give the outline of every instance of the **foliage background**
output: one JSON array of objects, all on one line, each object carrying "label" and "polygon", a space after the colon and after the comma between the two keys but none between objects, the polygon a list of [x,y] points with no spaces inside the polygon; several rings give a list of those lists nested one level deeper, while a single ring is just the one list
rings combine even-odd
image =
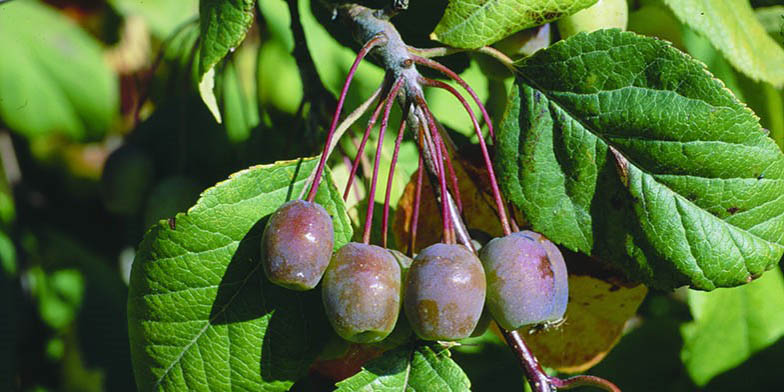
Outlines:
[{"label": "foliage background", "polygon": [[[150,225],[192,205],[198,193],[247,166],[317,154],[331,104],[354,57],[349,39],[338,30],[334,38],[321,25],[329,16],[311,12],[308,0],[300,1],[296,11],[316,66],[301,74],[294,56],[295,40],[288,6],[298,1],[260,0],[254,12],[256,20],[242,45],[217,66],[216,101],[224,120],[218,125],[200,97],[196,82],[199,65],[194,50],[198,35],[197,0],[48,0],[17,0],[0,4],[0,148],[3,166],[0,189],[0,390],[124,391],[136,389],[131,366],[126,310],[129,273],[135,250]],[[784,284],[778,272],[770,272],[758,285],[707,293],[650,291],[617,347],[589,373],[611,379],[627,391],[775,389],[780,365],[784,360]],[[710,42],[656,1],[631,1],[630,30],[663,37],[699,59],[760,116],[761,122],[780,146],[784,146],[784,97],[781,88],[748,78]],[[491,333],[453,351],[453,358],[463,367],[476,391],[520,389],[522,376],[510,351]],[[462,54],[444,60],[474,87],[496,117],[501,115],[511,80],[487,76],[489,64],[483,59]],[[405,38],[412,45],[428,46],[427,35],[439,20],[447,1],[413,1],[410,10],[395,20]],[[468,118],[445,93],[429,92],[430,106],[463,146],[472,142]],[[141,160],[133,172],[117,174],[121,190],[107,190],[101,178],[108,156],[119,149]],[[775,1],[753,1],[759,16],[775,41],[784,45],[784,6]],[[379,83],[384,73],[377,66],[363,65],[346,107],[356,107]],[[403,150],[393,190],[393,206],[416,166],[414,144],[408,141]],[[299,390],[318,390],[326,382],[315,375],[294,387]],[[338,184],[345,180],[346,165],[337,159],[332,170]],[[716,355],[717,345],[737,347],[730,356]],[[125,199],[119,207],[106,200],[116,191]],[[348,141],[340,147],[351,157],[355,146]],[[134,109],[142,102],[138,123]]]}]

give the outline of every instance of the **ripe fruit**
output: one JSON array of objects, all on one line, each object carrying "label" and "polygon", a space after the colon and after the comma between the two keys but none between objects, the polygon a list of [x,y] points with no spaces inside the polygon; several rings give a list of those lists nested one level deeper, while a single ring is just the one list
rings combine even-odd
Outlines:
[{"label": "ripe fruit", "polygon": [[359,243],[348,243],[334,254],[325,274],[322,289],[322,299],[327,317],[336,332],[346,340],[358,343],[368,343],[381,341],[394,330],[400,309],[401,271],[397,261],[392,254],[385,249],[378,246]]},{"label": "ripe fruit", "polygon": [[269,280],[278,285],[295,290],[309,290],[317,285],[329,263],[334,243],[334,231],[331,217],[323,207],[318,204],[300,200],[292,200],[283,205],[271,215],[262,237],[261,252],[263,269]]},{"label": "ripe fruit", "polygon": [[116,150],[107,158],[102,172],[101,185],[102,198],[107,209],[114,213],[128,215],[136,214],[144,203],[146,194],[152,184],[154,173],[154,167],[151,159],[142,149],[127,145]]},{"label": "ripe fruit", "polygon": [[582,32],[590,32],[601,29],[618,28],[625,30],[627,26],[628,18],[628,9],[627,0],[599,0],[597,3],[572,15],[563,18],[558,21],[559,32],[564,39]]},{"label": "ripe fruit", "polygon": [[540,234],[529,231],[522,231],[492,240],[480,250],[480,258],[483,263],[487,278],[487,303],[489,310],[497,322],[505,329],[512,330],[527,325],[560,320],[565,312],[568,300],[568,277],[564,260],[560,252],[555,245]]},{"label": "ripe fruit", "polygon": [[481,315],[485,299],[485,275],[479,260],[471,251],[461,245],[436,244],[422,250],[414,260],[408,273],[405,289],[404,308],[412,328],[419,337],[426,340],[455,340],[469,337],[474,330]]}]

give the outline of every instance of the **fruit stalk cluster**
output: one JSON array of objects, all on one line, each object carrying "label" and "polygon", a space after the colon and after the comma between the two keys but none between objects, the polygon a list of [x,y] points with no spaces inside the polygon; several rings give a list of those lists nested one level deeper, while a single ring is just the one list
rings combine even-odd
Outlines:
[{"label": "fruit stalk cluster", "polygon": [[[262,261],[267,278],[274,283],[293,290],[309,290],[321,283],[324,310],[336,333],[345,340],[357,343],[375,343],[386,339],[400,322],[409,325],[419,339],[433,341],[457,340],[483,333],[487,325],[480,320],[488,314],[499,323],[508,342],[520,359],[530,384],[536,392],[568,387],[580,384],[595,385],[614,390],[614,384],[586,376],[563,380],[547,376],[515,330],[525,326],[551,323],[563,318],[568,299],[568,285],[566,265],[557,247],[538,233],[527,231],[513,233],[498,186],[479,122],[462,95],[445,83],[425,78],[415,68],[420,65],[437,70],[461,85],[478,105],[487,126],[490,139],[494,138],[492,124],[483,105],[471,88],[452,71],[433,60],[415,55],[416,50],[405,44],[385,12],[356,5],[343,5],[336,9],[355,29],[355,38],[364,44],[347,76],[307,198],[286,203],[271,216],[262,239]],[[350,242],[333,253],[334,235],[331,219],[323,207],[314,202],[328,156],[331,150],[342,108],[352,78],[363,57],[374,53],[387,72],[375,109],[368,123],[354,167],[377,120],[381,116],[376,157],[368,196],[368,206],[362,242]],[[389,183],[384,210],[384,237],[382,246],[369,244],[382,141],[394,102],[398,102],[403,109],[403,119],[399,128],[389,176],[391,182],[402,136],[406,128],[412,129],[420,151],[420,165],[415,202],[414,222],[418,219],[418,208],[421,196],[422,172],[427,173],[440,204],[443,227],[442,243],[429,246],[411,258],[386,248],[386,231],[389,203]],[[448,136],[430,111],[424,97],[423,86],[445,89],[455,96],[467,111],[478,135],[501,225],[506,235],[492,240],[478,254],[461,217],[461,202],[447,144]],[[412,225],[409,252],[414,252],[416,223]],[[346,195],[356,172],[353,168],[347,186]]]}]

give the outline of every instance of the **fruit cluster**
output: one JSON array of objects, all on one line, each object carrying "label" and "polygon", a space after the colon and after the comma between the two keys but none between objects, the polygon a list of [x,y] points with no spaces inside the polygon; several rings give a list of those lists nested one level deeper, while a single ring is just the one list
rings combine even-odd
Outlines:
[{"label": "fruit cluster", "polygon": [[[516,223],[507,216],[479,122],[465,99],[451,85],[419,75],[414,64],[434,69],[454,80],[467,91],[481,110],[490,138],[494,138],[493,128],[486,110],[472,89],[454,72],[431,59],[412,54],[392,25],[386,20],[376,18],[371,10],[354,5],[346,14],[352,18],[365,18],[367,30],[358,37],[365,42],[346,78],[318,165],[311,178],[310,190],[306,198],[289,201],[271,215],[262,237],[261,258],[266,276],[272,283],[294,290],[311,290],[321,282],[322,299],[326,315],[337,334],[346,340],[357,343],[379,342],[389,336],[398,322],[401,310],[414,333],[423,340],[458,340],[483,332],[492,316],[506,331],[559,320],[564,316],[568,297],[567,272],[563,258],[557,248],[540,234],[528,231],[511,232]],[[348,196],[360,157],[376,121],[382,114],[374,165],[368,195],[369,200],[362,242],[351,242],[334,251],[334,232],[330,216],[323,207],[314,202],[327,157],[341,133],[337,125],[349,85],[360,61],[374,49],[379,49],[380,58],[388,72],[383,83],[367,103],[377,102],[354,160],[344,196]],[[391,108],[398,100],[403,112],[387,181],[392,179],[400,145],[407,123],[417,136],[420,157],[414,208],[417,212],[421,200],[422,174],[426,168],[440,204],[444,241],[423,249],[412,259],[386,247],[386,233],[389,204],[389,182],[382,220],[382,246],[370,245],[370,232],[382,141],[389,122]],[[500,222],[507,236],[490,240],[477,255],[455,209],[462,209],[455,173],[451,163],[448,135],[440,131],[422,92],[422,86],[444,89],[456,97],[469,115],[477,134]],[[412,219],[409,251],[413,253],[418,211]]]},{"label": "fruit cluster", "polygon": [[555,321],[563,317],[568,299],[567,273],[563,258],[557,247],[538,233],[527,231],[516,232],[490,241],[481,250],[478,257],[464,245],[439,243],[423,249],[410,264],[383,247],[357,242],[348,243],[333,253],[334,236],[331,218],[323,207],[313,202],[294,200],[283,205],[271,216],[262,238],[262,263],[266,275],[271,282],[293,290],[311,290],[322,280],[322,298],[326,315],[337,334],[350,342],[369,343],[381,341],[393,331],[402,307],[410,325],[419,338],[426,340],[455,340],[468,337],[475,332],[485,305],[494,319],[504,328],[510,330],[533,324]]}]

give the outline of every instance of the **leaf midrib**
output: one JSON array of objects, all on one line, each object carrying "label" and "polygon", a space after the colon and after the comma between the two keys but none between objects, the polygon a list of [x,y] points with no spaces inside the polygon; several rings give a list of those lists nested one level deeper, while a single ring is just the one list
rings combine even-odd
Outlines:
[{"label": "leaf midrib", "polygon": [[[160,384],[165,378],[175,365],[179,363],[184,355],[204,334],[210,326],[212,322],[222,315],[235,299],[242,291],[243,287],[254,274],[261,264],[257,263],[254,267],[245,277],[240,283],[241,285],[229,299],[224,306],[219,309],[213,316],[207,320],[202,328],[186,346],[182,350],[172,362],[159,377],[156,381],[153,387],[153,390],[157,389]],[[138,319],[143,321],[158,322],[154,320],[150,320]],[[147,294],[141,296],[141,298],[147,297]]]},{"label": "leaf midrib", "polygon": [[[623,157],[627,160],[629,164],[633,165],[639,170],[650,177],[663,187],[679,197],[685,202],[701,210],[706,211],[690,201],[682,195],[674,190],[668,185],[656,180],[656,175],[651,173],[633,159],[631,159],[625,151],[607,140],[594,129],[586,124],[583,119],[568,108],[563,106],[556,98],[549,94],[549,90],[544,89],[537,83],[530,78],[518,67],[515,74],[522,79],[527,84],[547,98],[549,102],[555,103],[559,109],[568,114],[573,121],[575,121],[599,140],[609,147],[612,147],[622,153]],[[784,246],[784,245],[770,241],[733,224],[717,217],[709,213],[710,215],[715,217],[726,224],[746,233],[751,236],[767,243],[772,243],[779,246]],[[696,99],[683,96],[676,91],[651,89],[658,91],[669,91],[686,99]],[[715,106],[703,100],[698,100],[710,106]],[[622,88],[633,87],[637,86],[625,86]],[[610,157],[612,160],[617,158]],[[609,92],[614,90],[605,90]],[[627,46],[635,46],[631,44]]]}]

